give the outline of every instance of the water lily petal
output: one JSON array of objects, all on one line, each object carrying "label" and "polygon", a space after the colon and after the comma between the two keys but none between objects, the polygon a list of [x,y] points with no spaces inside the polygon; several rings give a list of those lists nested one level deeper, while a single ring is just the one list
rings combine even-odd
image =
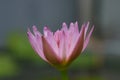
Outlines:
[{"label": "water lily petal", "polygon": [[60,60],[61,61],[58,56],[58,54],[57,56],[54,50],[50,44],[49,43],[47,39],[46,41],[46,38],[42,36],[43,46],[43,51],[46,58],[49,62],[50,63],[54,65],[58,64],[56,65],[60,64]]},{"label": "water lily petal", "polygon": [[65,39],[65,35],[64,31],[60,31],[60,39],[59,52],[59,56],[62,60],[63,62],[65,59],[67,54],[66,53],[66,46]]},{"label": "water lily petal", "polygon": [[42,34],[37,30],[36,26],[31,27],[33,28],[34,35],[37,36],[37,35],[42,36]]},{"label": "water lily petal", "polygon": [[84,42],[84,45],[82,51],[83,52],[85,48],[86,48],[88,44],[93,31],[94,27],[94,25],[91,29]]},{"label": "water lily petal", "polygon": [[47,41],[53,49],[55,51],[56,55],[60,55],[59,54],[58,50],[59,52],[58,47],[58,46],[53,34],[53,32],[52,32],[46,27],[44,27],[44,34],[45,32],[44,36]]},{"label": "water lily petal", "polygon": [[[34,36],[31,32],[29,28],[28,31],[29,32],[27,32],[30,43],[31,43],[32,47],[35,51],[36,52],[37,52],[40,57],[44,60],[47,61],[43,53],[42,46],[41,38],[40,34],[36,34],[36,36]],[[34,29],[34,33],[37,33],[35,31]]]},{"label": "water lily petal", "polygon": [[79,34],[78,22],[76,21],[74,25],[75,29],[75,33],[78,34]]},{"label": "water lily petal", "polygon": [[79,36],[79,34],[78,23],[76,22],[73,27],[73,31],[71,36],[71,34],[69,35],[71,42],[70,43],[72,47],[73,45],[76,41]]},{"label": "water lily petal", "polygon": [[63,30],[65,32],[69,31],[68,30],[67,25],[65,22],[62,24],[62,26],[61,30]]},{"label": "water lily petal", "polygon": [[87,30],[88,32],[89,22],[86,23],[88,24],[84,24],[85,28],[84,39],[86,38]]},{"label": "water lily petal", "polygon": [[72,35],[74,32],[75,26],[74,28],[74,23],[70,23],[69,31],[69,35]]},{"label": "water lily petal", "polygon": [[54,37],[56,42],[59,48],[60,40],[60,31],[58,30],[54,33]]},{"label": "water lily petal", "polygon": [[84,35],[85,27],[82,27],[81,30],[80,34],[77,40],[74,44],[74,46],[71,50],[70,48],[70,53],[67,57],[67,61],[68,63],[72,61],[77,57],[78,57],[78,56],[82,50],[83,46],[84,39]]}]

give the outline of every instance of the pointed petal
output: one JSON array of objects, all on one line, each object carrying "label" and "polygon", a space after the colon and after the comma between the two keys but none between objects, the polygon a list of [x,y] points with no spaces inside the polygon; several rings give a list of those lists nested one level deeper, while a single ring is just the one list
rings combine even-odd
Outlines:
[{"label": "pointed petal", "polygon": [[45,57],[43,53],[42,47],[41,36],[39,36],[38,34],[37,39],[31,32],[29,28],[27,33],[29,41],[32,47],[35,51],[37,54],[38,52],[38,54],[43,60],[47,61],[45,58]]},{"label": "pointed petal", "polygon": [[67,60],[68,64],[72,61],[77,57],[78,57],[78,56],[81,52],[83,47],[84,37],[84,35],[85,27],[82,27],[81,30],[80,34],[76,42],[75,43],[74,47],[73,48],[70,53],[70,55],[69,55]]},{"label": "pointed petal", "polygon": [[59,35],[60,31],[58,29],[54,34],[55,41],[57,42],[58,48],[59,46],[59,42],[60,38]]},{"label": "pointed petal", "polygon": [[60,31],[60,38],[59,51],[59,55],[63,62],[65,60],[66,56],[67,52],[66,54],[66,46],[65,39],[65,35],[64,31]]},{"label": "pointed petal", "polygon": [[74,32],[74,28],[75,28],[73,23],[70,23],[69,32],[70,33],[72,34]]},{"label": "pointed petal", "polygon": [[[75,27],[73,23],[70,23],[69,31],[68,32],[66,37],[68,38],[66,39],[68,42],[68,48],[74,47],[71,45],[73,45],[75,40],[76,40],[77,36],[76,38]],[[69,54],[69,53],[68,52],[68,54]]]},{"label": "pointed petal", "polygon": [[94,29],[94,26],[93,26],[89,33],[84,42],[84,45],[82,51],[83,52],[85,48],[86,48],[88,44],[92,33]]},{"label": "pointed petal", "polygon": [[74,47],[75,45],[75,41],[76,43],[78,39],[82,33],[82,31],[85,26],[83,24],[82,26],[79,34],[77,34],[73,31],[75,33],[69,34],[69,37],[68,42],[70,43],[70,47],[69,54],[70,56],[70,53]]},{"label": "pointed petal", "polygon": [[84,38],[86,38],[87,31],[89,26],[89,22],[83,26],[85,26],[85,33],[84,36],[85,34]]},{"label": "pointed petal", "polygon": [[44,27],[44,36],[47,41],[50,45],[56,54],[57,55],[59,55],[57,42],[56,41],[54,37],[53,32],[52,32],[46,27]]},{"label": "pointed petal", "polygon": [[66,32],[67,30],[68,32],[67,24],[64,22],[62,25],[62,30]]},{"label": "pointed petal", "polygon": [[38,51],[37,47],[34,45],[36,45],[36,41],[35,37],[31,32],[29,28],[27,33],[28,37],[28,38],[30,42],[30,43],[35,51]]},{"label": "pointed petal", "polygon": [[78,22],[76,21],[74,25],[75,27],[75,33],[78,34],[79,34]]},{"label": "pointed petal", "polygon": [[74,28],[72,32],[69,36],[71,39],[71,43],[70,41],[72,47],[72,44],[74,44],[79,35],[78,23],[77,22],[75,23],[73,28]]},{"label": "pointed petal", "polygon": [[86,37],[89,25],[89,22],[85,23],[83,25],[85,28],[84,37],[84,41],[86,38]]},{"label": "pointed petal", "polygon": [[42,43],[41,37],[43,35],[37,30],[36,26],[31,27],[33,28],[33,31],[36,39],[36,43],[38,43],[38,46],[43,52]]},{"label": "pointed petal", "polygon": [[42,34],[38,31],[36,26],[31,27],[33,28],[34,35],[37,36],[37,35],[42,36]]},{"label": "pointed petal", "polygon": [[46,37],[45,39],[42,35],[43,47],[44,54],[46,58],[51,64],[56,65],[60,64],[60,60],[58,56],[56,54],[54,50],[46,39]]},{"label": "pointed petal", "polygon": [[68,27],[66,23],[64,22],[62,25],[61,31],[64,31],[65,36],[68,37]]},{"label": "pointed petal", "polygon": [[44,55],[43,50],[43,45],[41,36],[37,35],[36,36],[36,46],[38,49],[38,54],[43,60],[47,61],[47,60]]},{"label": "pointed petal", "polygon": [[53,31],[52,33],[51,31],[48,27],[44,27],[44,31],[43,29],[44,33],[44,36],[47,37],[49,35],[47,34],[53,35]]}]

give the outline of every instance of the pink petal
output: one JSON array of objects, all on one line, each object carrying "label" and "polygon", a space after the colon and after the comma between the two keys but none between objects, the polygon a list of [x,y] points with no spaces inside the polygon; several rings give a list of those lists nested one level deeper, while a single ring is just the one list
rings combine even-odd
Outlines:
[{"label": "pink petal", "polygon": [[44,27],[44,31],[43,29],[44,33],[44,36],[47,37],[49,35],[47,34],[53,35],[53,31],[52,33],[48,27]]},{"label": "pink petal", "polygon": [[82,51],[83,52],[85,48],[86,48],[88,44],[92,33],[94,29],[94,26],[93,26],[89,33],[84,42],[84,45]]},{"label": "pink petal", "polygon": [[79,34],[78,22],[76,21],[74,25],[75,27],[75,33],[78,34]]},{"label": "pink petal", "polygon": [[42,36],[43,46],[43,48],[44,54],[46,58],[49,62],[50,64],[55,65],[56,65],[60,64],[60,60],[61,61],[58,56],[58,54],[57,56],[54,50],[48,41],[49,40],[45,40],[47,39]]},{"label": "pink petal", "polygon": [[[75,39],[77,38],[73,35],[75,35],[75,28],[73,23],[70,23],[69,31],[68,31],[67,35],[68,47],[69,49],[71,47],[74,42]],[[73,40],[73,39],[74,39],[74,40]]]},{"label": "pink petal", "polygon": [[42,34],[37,30],[36,26],[31,27],[33,28],[34,35],[37,36],[37,35],[42,36]]},{"label": "pink petal", "polygon": [[68,56],[67,59],[68,64],[72,61],[77,57],[78,57],[78,56],[81,52],[83,47],[84,37],[84,35],[85,27],[82,27],[81,30],[80,34],[78,38],[74,44],[74,46],[71,50],[70,48],[70,54],[66,56]]},{"label": "pink petal", "polygon": [[70,36],[73,32],[74,34],[74,28],[75,28],[73,23],[70,23],[69,32]]},{"label": "pink petal", "polygon": [[63,62],[64,60],[65,62],[66,54],[66,46],[65,39],[65,35],[64,31],[60,31],[60,35],[59,33],[60,37],[60,41],[59,48],[59,56]]},{"label": "pink petal", "polygon": [[71,43],[70,41],[72,47],[72,43],[73,45],[77,39],[79,35],[78,23],[76,22],[73,27],[72,36],[71,33],[69,37],[71,37]]},{"label": "pink petal", "polygon": [[57,42],[56,41],[53,35],[53,31],[52,33],[47,27],[44,27],[44,37],[50,45],[56,54],[57,55],[59,55]]},{"label": "pink petal", "polygon": [[[69,44],[70,45],[69,48],[70,48],[70,50],[72,50],[75,44],[75,42],[77,42],[77,41],[80,35],[81,35],[82,30],[80,31],[80,33],[78,32],[78,33],[74,32],[77,31],[75,30],[75,26],[73,27],[73,31],[71,31],[72,33],[69,33],[69,38],[68,39]],[[82,26],[81,30],[85,26]],[[72,51],[69,51],[69,53]],[[75,25],[75,24],[74,25]]]},{"label": "pink petal", "polygon": [[31,32],[29,28],[27,33],[30,43],[35,51],[38,52],[38,50],[36,46],[36,38],[35,37]]},{"label": "pink petal", "polygon": [[69,32],[68,27],[66,23],[63,23],[61,31],[65,32],[64,33],[65,38],[64,36],[65,40],[65,43],[66,47],[65,45],[66,51],[67,54],[69,50],[68,51],[69,46],[70,38],[69,40],[70,36],[69,38]]},{"label": "pink petal", "polygon": [[62,31],[66,32],[68,31],[67,25],[65,22],[62,24],[62,29],[60,30],[64,30]]},{"label": "pink petal", "polygon": [[31,44],[33,49],[34,49],[37,54],[38,52],[38,54],[43,60],[47,61],[45,58],[44,54],[43,53],[42,46],[41,37],[42,36],[38,35],[36,37],[32,34],[30,30],[28,28],[28,32],[27,32],[30,43]]},{"label": "pink petal", "polygon": [[60,34],[59,36],[60,31],[58,29],[54,34],[55,42],[56,40],[58,46],[59,48],[60,38]]},{"label": "pink petal", "polygon": [[89,26],[89,22],[86,24],[84,24],[85,28],[85,33],[84,36],[85,34],[84,38],[86,38],[87,31]]},{"label": "pink petal", "polygon": [[64,31],[65,35],[68,36],[68,27],[66,23],[63,23],[62,26],[61,31]]}]

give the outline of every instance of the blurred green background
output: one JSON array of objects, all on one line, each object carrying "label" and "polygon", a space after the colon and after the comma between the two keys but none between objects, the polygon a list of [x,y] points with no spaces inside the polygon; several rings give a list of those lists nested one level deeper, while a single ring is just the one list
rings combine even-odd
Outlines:
[{"label": "blurred green background", "polygon": [[70,79],[71,80],[119,80],[120,78],[120,34],[119,36],[120,28],[120,15],[119,17],[120,11],[120,1],[118,0],[9,0],[11,1],[5,0],[0,0],[0,80],[61,80],[59,71],[58,71],[42,60],[41,59],[33,50],[28,40],[26,32],[28,27],[30,28],[34,25],[36,25],[41,33],[43,28],[43,27],[47,25],[52,31],[54,31],[61,27],[62,22],[66,22],[68,24],[71,22],[79,21],[79,27],[81,27],[80,25],[85,22],[90,21],[90,25],[94,25],[95,27],[94,31],[89,44],[87,48],[70,66],[68,71]]}]

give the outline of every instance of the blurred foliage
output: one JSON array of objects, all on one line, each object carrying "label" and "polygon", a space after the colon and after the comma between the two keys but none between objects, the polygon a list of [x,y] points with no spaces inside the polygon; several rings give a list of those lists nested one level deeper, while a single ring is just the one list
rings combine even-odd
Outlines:
[{"label": "blurred foliage", "polygon": [[0,77],[9,76],[14,76],[18,73],[19,69],[17,65],[10,56],[4,55],[0,55]]},{"label": "blurred foliage", "polygon": [[97,68],[101,67],[103,63],[100,56],[89,51],[82,53],[73,63],[71,66],[71,68],[78,69],[76,68],[80,69],[78,68],[85,69],[90,69]]},{"label": "blurred foliage", "polygon": [[105,80],[100,76],[95,76],[97,75],[93,76],[85,75],[86,76],[75,77],[74,80]]}]

